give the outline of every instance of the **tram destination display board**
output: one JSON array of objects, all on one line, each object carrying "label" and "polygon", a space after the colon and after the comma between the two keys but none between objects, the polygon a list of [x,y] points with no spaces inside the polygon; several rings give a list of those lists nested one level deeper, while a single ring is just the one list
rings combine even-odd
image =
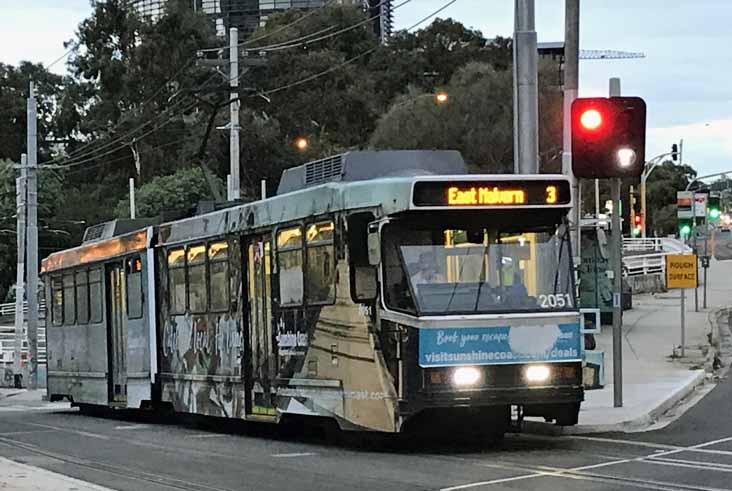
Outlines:
[{"label": "tram destination display board", "polygon": [[412,202],[415,207],[505,207],[566,205],[571,202],[571,193],[569,183],[563,180],[543,180],[473,180],[451,181],[419,181],[414,184]]}]

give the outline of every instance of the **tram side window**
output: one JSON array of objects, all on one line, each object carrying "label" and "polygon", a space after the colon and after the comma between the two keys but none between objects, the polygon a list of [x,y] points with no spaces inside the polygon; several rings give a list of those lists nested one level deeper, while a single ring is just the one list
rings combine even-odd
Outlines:
[{"label": "tram side window", "polygon": [[208,251],[210,282],[210,310],[214,312],[221,311],[227,311],[229,308],[230,293],[229,292],[229,265],[228,242],[217,242],[209,244]]},{"label": "tram side window", "polygon": [[74,274],[65,274],[63,277],[63,297],[64,325],[72,325],[76,322],[75,295],[76,297],[75,291]]},{"label": "tram side window", "polygon": [[168,287],[169,301],[170,314],[181,314],[185,313],[186,307],[185,251],[181,248],[168,251],[168,275],[169,283]]},{"label": "tram side window", "polygon": [[103,318],[102,311],[103,302],[102,299],[102,276],[101,269],[91,269],[88,274],[89,282],[89,301],[90,323],[101,323]]},{"label": "tram side window", "polygon": [[335,259],[334,236],[334,223],[330,221],[308,225],[306,235],[307,266],[305,276],[307,300],[309,304],[330,303],[335,301]]},{"label": "tram side window", "polygon": [[63,289],[61,277],[53,277],[51,280],[51,291],[52,301],[51,316],[53,325],[58,326],[63,325]]},{"label": "tram side window", "polygon": [[87,324],[89,321],[89,302],[88,279],[87,271],[80,271],[76,273],[76,299],[77,321],[78,324]]},{"label": "tram side window", "polygon": [[187,253],[187,270],[189,310],[193,313],[203,313],[207,311],[208,304],[206,278],[206,248],[204,244],[189,247]]},{"label": "tram side window", "polygon": [[291,306],[302,305],[304,288],[303,281],[303,261],[302,238],[302,228],[299,226],[278,231],[277,236],[277,256],[279,276],[280,298],[280,304],[284,306]]},{"label": "tram side window", "polygon": [[126,261],[127,295],[127,315],[129,319],[137,319],[142,318],[143,314],[142,271],[142,263],[140,257],[134,257]]}]

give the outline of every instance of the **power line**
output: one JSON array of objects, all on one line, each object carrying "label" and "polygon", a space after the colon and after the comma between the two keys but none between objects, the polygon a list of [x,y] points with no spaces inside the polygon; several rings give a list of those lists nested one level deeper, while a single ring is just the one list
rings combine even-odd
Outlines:
[{"label": "power line", "polygon": [[[143,107],[151,102],[167,85],[181,74],[196,58],[191,58],[170,77],[149,97],[139,104],[139,107]],[[51,159],[40,163],[39,165],[62,162],[76,159],[88,149],[93,146],[95,141],[86,144],[63,157]],[[122,139],[126,138],[129,134],[114,138],[100,147],[92,149],[90,153],[85,154],[85,156],[98,151],[107,147]],[[117,124],[116,122],[115,129],[118,129],[124,123],[128,121],[131,115],[125,114]],[[147,123],[131,131],[133,132],[147,125]],[[180,93],[182,89],[176,92],[171,98]],[[212,77],[209,77],[204,84],[208,83]]]},{"label": "power line", "polygon": [[[295,87],[311,81],[331,73],[372,53],[378,49],[378,45],[360,54],[346,60],[330,68],[316,74],[309,76],[297,81],[266,91],[261,93],[265,95],[269,95]],[[457,2],[457,0],[451,0],[445,4],[405,30],[409,31],[415,28],[441,12],[453,4]],[[406,1],[396,7],[398,8],[412,0],[404,0]]]},{"label": "power line", "polygon": [[[382,12],[332,33],[313,39],[308,39],[317,34],[333,28],[326,29],[297,38],[284,43],[261,47],[251,48],[251,50],[268,51],[274,51],[302,46],[306,46],[322,40],[329,39],[350,31],[371,22],[376,19],[381,17],[385,14]],[[413,0],[406,0],[392,8],[392,12],[412,1]],[[383,0],[374,7],[379,7],[391,0]]]},{"label": "power line", "polygon": [[46,70],[49,70],[59,62],[64,59],[70,54],[74,51],[75,47],[73,47],[68,50],[62,55],[56,59],[47,66],[46,65]]},{"label": "power line", "polygon": [[[280,27],[271,32],[262,34],[263,35],[248,39],[238,44],[237,47],[247,46],[263,39],[267,38],[284,31],[314,15],[321,10],[329,6],[337,0],[329,0],[320,7],[320,9],[314,9],[291,22]],[[202,50],[199,50],[200,53],[221,51],[229,49],[227,47],[219,47],[215,48],[210,48]]]},{"label": "power line", "polygon": [[[127,147],[127,142],[123,145],[119,146],[99,155],[93,155],[85,159],[63,165],[55,166],[53,167],[66,169],[78,166],[87,162],[93,161],[115,153]],[[142,134],[134,137],[137,141],[155,132],[179,116],[196,106],[198,102],[194,101],[193,103],[186,107],[181,111],[172,115],[158,126],[155,127]]]}]

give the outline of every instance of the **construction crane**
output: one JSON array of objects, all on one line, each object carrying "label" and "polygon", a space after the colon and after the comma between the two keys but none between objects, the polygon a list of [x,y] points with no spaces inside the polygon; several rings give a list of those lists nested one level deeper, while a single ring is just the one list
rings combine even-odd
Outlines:
[{"label": "construction crane", "polygon": [[[580,49],[579,56],[579,60],[599,60],[626,59],[645,58],[645,54],[641,52],[629,52],[614,50],[588,50]],[[544,42],[536,44],[540,56],[548,57],[562,61],[564,57],[564,42]]]}]

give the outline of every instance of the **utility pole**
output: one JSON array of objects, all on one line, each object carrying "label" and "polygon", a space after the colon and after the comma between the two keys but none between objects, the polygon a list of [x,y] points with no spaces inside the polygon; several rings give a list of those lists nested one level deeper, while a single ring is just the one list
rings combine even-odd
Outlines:
[{"label": "utility pole", "polygon": [[135,190],[135,178],[129,178],[129,191],[130,213],[130,218],[135,220],[136,216]]},{"label": "utility pole", "polygon": [[34,84],[30,81],[29,88],[29,97],[27,105],[27,122],[28,132],[27,137],[28,201],[27,260],[27,274],[28,280],[27,285],[28,321],[27,325],[30,367],[29,372],[29,389],[37,389],[37,344],[38,322],[38,244],[37,221],[37,110]]},{"label": "utility pole", "polygon": [[515,25],[513,49],[514,64],[513,69],[514,101],[514,172],[522,174],[539,174],[538,145],[538,113],[537,36],[535,29],[535,0],[515,0]]},{"label": "utility pole", "polygon": [[238,37],[238,29],[233,27],[229,29],[230,85],[231,90],[230,95],[230,165],[231,185],[228,198],[229,201],[235,201],[240,199],[240,168],[239,145],[239,114],[240,106],[238,90],[239,84],[239,60]]},{"label": "utility pole", "polygon": [[27,193],[26,189],[27,179],[27,167],[26,154],[22,154],[21,159],[20,177],[16,178],[17,229],[17,255],[15,315],[14,359],[13,368],[15,388],[22,388],[22,370],[21,363],[23,336],[25,327],[24,322],[25,263],[26,215],[26,207]]},{"label": "utility pole", "polygon": [[[573,190],[573,195],[577,197],[574,206],[570,214],[570,220],[574,222],[574,232],[572,236],[575,253],[577,257],[581,257],[581,206],[579,188],[579,180],[575,178],[572,171],[571,140],[571,107],[578,94],[579,56],[579,18],[580,0],[565,0],[565,31],[564,54],[564,77],[563,84],[564,88],[563,115],[563,139],[562,170],[563,174],[569,177]],[[599,210],[599,195],[597,191],[599,182],[596,178],[596,209]]]},{"label": "utility pole", "polygon": [[[611,178],[612,190],[612,232],[611,236],[612,240],[613,300],[612,330],[613,346],[613,385],[614,407],[623,407],[622,338],[622,233],[620,212],[621,178]],[[621,95],[620,78],[611,78],[609,84],[609,97],[618,97]]]}]

